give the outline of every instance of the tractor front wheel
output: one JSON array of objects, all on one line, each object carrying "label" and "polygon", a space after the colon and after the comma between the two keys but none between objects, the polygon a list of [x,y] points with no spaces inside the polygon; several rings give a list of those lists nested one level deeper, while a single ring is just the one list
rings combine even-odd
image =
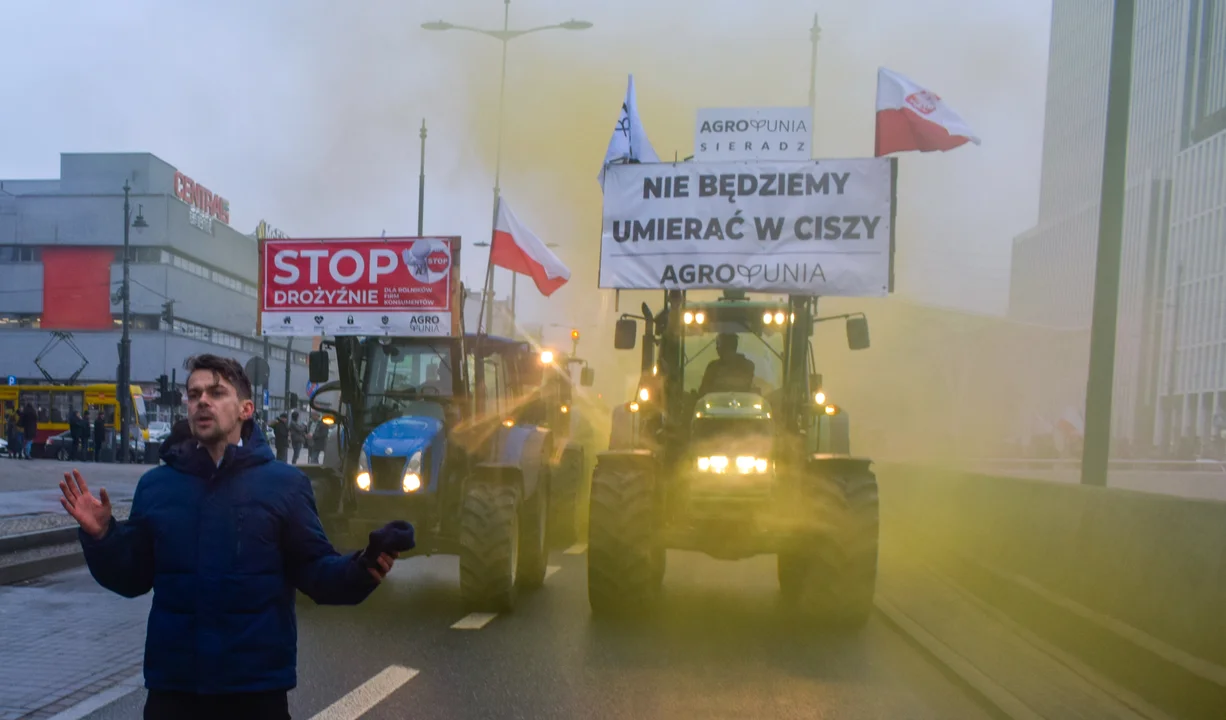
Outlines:
[{"label": "tractor front wheel", "polygon": [[832,534],[815,537],[805,537],[778,555],[778,576],[782,597],[806,619],[844,629],[856,630],[864,626],[872,612],[877,574],[879,515],[877,482],[874,473],[864,470],[842,474],[808,478],[810,486],[805,489],[805,503],[815,516],[829,518],[836,531]]},{"label": "tractor front wheel", "polygon": [[663,553],[654,511],[652,475],[648,468],[603,466],[598,464],[593,475],[590,506],[588,561],[588,587],[589,601],[594,615],[610,615],[639,610],[657,596],[663,576]]}]

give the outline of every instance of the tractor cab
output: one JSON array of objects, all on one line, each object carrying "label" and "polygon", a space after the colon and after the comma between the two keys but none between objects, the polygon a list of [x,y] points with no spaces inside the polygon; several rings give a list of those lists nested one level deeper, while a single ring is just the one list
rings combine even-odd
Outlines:
[{"label": "tractor cab", "polygon": [[[335,487],[316,487],[320,508],[345,518],[346,529],[361,534],[392,519],[412,517],[424,537],[439,540],[436,550],[446,552],[448,543],[458,533],[457,520],[464,490],[464,480],[479,463],[504,460],[507,453],[522,452],[520,435],[537,425],[535,393],[542,375],[538,356],[529,343],[502,338],[468,335],[460,337],[340,337],[325,343],[335,349],[339,379],[322,385],[312,396],[311,407],[339,426]],[[324,349],[311,354],[312,380],[330,374],[328,353]]]}]

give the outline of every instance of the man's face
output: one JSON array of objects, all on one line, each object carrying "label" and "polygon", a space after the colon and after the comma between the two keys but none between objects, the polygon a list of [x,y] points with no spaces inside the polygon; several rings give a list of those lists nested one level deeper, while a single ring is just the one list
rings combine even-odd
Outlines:
[{"label": "man's face", "polygon": [[253,400],[240,400],[235,387],[215,372],[210,370],[198,370],[190,375],[187,384],[187,394],[189,421],[193,437],[202,443],[208,444],[221,441],[236,442],[242,423],[251,417],[254,411]]}]

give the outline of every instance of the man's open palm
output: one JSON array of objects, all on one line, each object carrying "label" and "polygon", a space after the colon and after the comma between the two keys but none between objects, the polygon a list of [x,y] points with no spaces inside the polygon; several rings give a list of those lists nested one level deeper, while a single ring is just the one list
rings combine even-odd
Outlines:
[{"label": "man's open palm", "polygon": [[84,479],[75,468],[71,473],[64,473],[64,481],[59,484],[64,497],[59,500],[66,510],[79,524],[85,532],[95,538],[100,539],[108,529],[112,515],[111,503],[105,488],[100,489],[99,497],[92,496]]}]

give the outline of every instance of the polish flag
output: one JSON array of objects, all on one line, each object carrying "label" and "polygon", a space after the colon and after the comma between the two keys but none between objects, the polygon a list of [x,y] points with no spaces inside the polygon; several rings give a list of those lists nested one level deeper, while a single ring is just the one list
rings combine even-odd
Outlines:
[{"label": "polish flag", "polygon": [[545,296],[549,296],[569,280],[570,271],[535,234],[518,220],[504,199],[500,196],[497,216],[491,246],[490,262],[495,265],[532,278],[539,291]]},{"label": "polish flag", "polygon": [[878,72],[875,155],[879,157],[895,152],[912,151],[948,151],[969,142],[979,145],[980,140],[962,118],[936,94],[896,72],[880,67]]}]

